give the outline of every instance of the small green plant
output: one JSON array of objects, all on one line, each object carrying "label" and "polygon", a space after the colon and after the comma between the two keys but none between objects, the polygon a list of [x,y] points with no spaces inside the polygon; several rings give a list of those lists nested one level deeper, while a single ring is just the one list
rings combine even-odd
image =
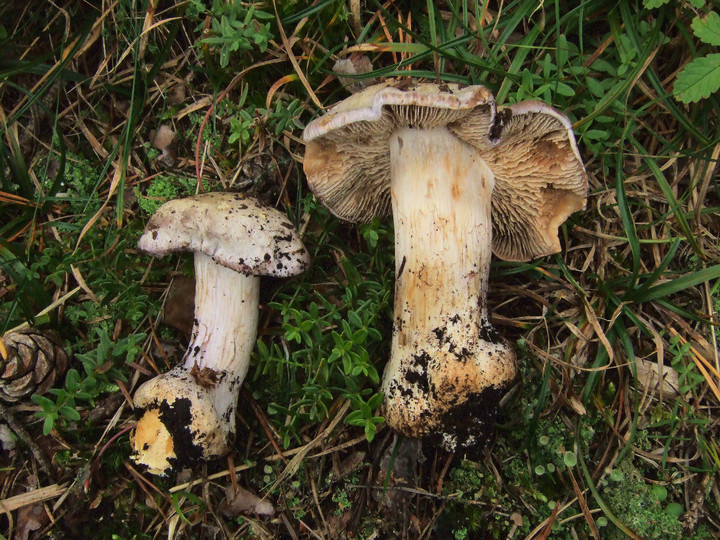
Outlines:
[{"label": "small green plant", "polygon": [[88,215],[98,209],[100,204],[95,194],[98,185],[102,179],[102,169],[95,166],[84,156],[68,151],[61,155],[57,150],[59,145],[56,141],[52,147],[52,151],[39,160],[35,167],[36,174],[46,195],[53,197],[57,202],[68,204],[72,212]]},{"label": "small green plant", "polygon": [[[679,101],[686,104],[697,102],[708,97],[720,88],[720,53],[711,53],[704,56],[697,57],[687,64],[678,74],[673,89],[673,95]],[[720,46],[720,15],[715,11],[711,10],[701,14],[696,14],[691,23],[692,32],[699,41],[707,45],[715,47]],[[671,0],[643,0],[646,8],[656,8],[668,4]],[[697,11],[706,8],[704,0],[689,0],[689,4]]]},{"label": "small green plant", "polygon": [[230,118],[230,134],[228,138],[228,143],[232,144],[239,142],[244,145],[249,143],[254,132],[257,119],[256,118],[249,109],[244,108],[239,110],[237,116]]},{"label": "small green plant", "polygon": [[[693,59],[678,75],[673,90],[673,95],[680,101],[684,103],[692,103],[708,97],[720,88],[720,53],[712,53],[707,55]],[[702,16],[698,15],[694,18],[691,25],[694,35],[703,43],[716,47],[720,46],[720,15],[713,10]]]},{"label": "small green plant", "polygon": [[463,528],[455,529],[453,532],[454,536],[456,540],[466,540],[468,537],[468,529],[465,527],[461,527]]},{"label": "small green plant", "polygon": [[[179,491],[179,492],[171,494],[171,498],[174,509],[183,521],[188,525],[192,525],[192,523],[186,514],[191,511],[194,512],[200,512],[204,511],[206,504],[203,499],[187,491]],[[184,510],[181,507],[181,503],[190,502],[193,506]]]},{"label": "small green plant", "polygon": [[96,382],[92,376],[82,379],[76,369],[70,369],[66,375],[64,389],[53,388],[48,391],[55,396],[55,400],[36,394],[31,396],[32,401],[42,409],[36,413],[37,417],[43,420],[43,434],[48,435],[54,427],[56,422],[61,418],[70,421],[78,421],[82,418],[76,408],[76,401],[90,401]]},{"label": "small green plant", "polygon": [[263,23],[259,21],[274,19],[274,15],[258,9],[239,0],[229,2],[214,0],[211,11],[211,36],[201,40],[200,45],[208,45],[218,50],[220,68],[227,68],[232,57],[256,48],[263,53],[267,48],[269,40],[273,38],[269,23]]},{"label": "small green plant", "polygon": [[237,114],[229,119],[230,129],[230,134],[228,138],[228,143],[233,144],[238,142],[242,145],[247,145],[251,140],[261,124],[266,122],[267,130],[277,136],[286,130],[293,131],[297,129],[302,129],[304,125],[299,118],[302,112],[302,106],[299,100],[295,99],[288,103],[278,100],[274,109],[268,110],[264,108],[250,106],[242,107],[245,100],[246,92],[241,98]]},{"label": "small green plant", "polygon": [[301,520],[306,516],[307,512],[302,504],[301,493],[301,482],[297,480],[293,480],[288,487],[285,493],[285,506],[289,509],[296,520]]},{"label": "small green plant", "polygon": [[92,404],[94,399],[103,393],[118,391],[118,387],[114,380],[126,381],[125,376],[118,363],[123,362],[132,362],[141,351],[140,343],[145,339],[145,334],[132,334],[113,343],[105,329],[99,329],[99,342],[96,348],[85,353],[80,353],[75,356],[82,362],[84,375],[74,369],[70,369],[66,375],[64,388],[53,388],[48,391],[55,396],[54,400],[42,395],[33,395],[31,400],[42,408],[35,415],[43,421],[43,434],[49,434],[58,420],[77,422],[82,418],[77,409],[77,402],[83,401]]},{"label": "small green plant", "polygon": [[383,395],[379,393],[375,393],[366,401],[360,399],[355,401],[355,405],[359,408],[349,413],[345,420],[347,424],[364,428],[365,435],[368,442],[372,442],[376,433],[378,424],[384,421],[384,417],[375,416],[374,411],[379,408],[380,404],[382,403]]},{"label": "small green plant", "polygon": [[301,103],[299,99],[294,99],[288,103],[278,99],[275,108],[268,111],[268,126],[270,130],[274,135],[279,136],[286,130],[292,132],[298,129],[302,129],[306,126],[299,119],[300,115],[303,111]]},{"label": "small green plant", "polygon": [[[269,400],[268,411],[287,448],[294,439],[299,443],[298,433],[302,426],[328,417],[332,404],[340,397],[347,399],[352,407],[345,419],[346,424],[362,428],[368,440],[373,440],[378,424],[384,420],[375,414],[383,398],[377,391],[380,377],[376,364],[385,357],[383,330],[390,313],[390,291],[392,284],[392,255],[379,242],[368,252],[357,252],[340,260],[340,265],[316,247],[324,237],[340,246],[345,242],[334,233],[338,225],[329,219],[327,211],[308,197],[304,202],[320,238],[308,233],[304,240],[311,253],[317,248],[314,266],[289,288],[281,290],[275,299],[267,304],[278,316],[281,335],[269,340],[258,340],[254,361],[258,366],[254,377],[272,377],[273,385],[258,385],[257,398]],[[375,224],[374,229],[378,239],[388,240],[388,229]],[[317,288],[311,286],[312,282],[327,282],[327,287]],[[369,279],[370,268],[380,273]]]},{"label": "small green plant", "polygon": [[352,501],[351,501],[347,491],[344,489],[337,489],[332,495],[332,501],[336,503],[337,506],[333,513],[337,516],[339,516],[349,510],[352,505]]},{"label": "small green plant", "polygon": [[678,391],[681,396],[691,391],[696,391],[705,381],[704,377],[690,357],[692,353],[690,343],[682,343],[681,338],[678,334],[669,338],[671,352],[673,356],[671,362],[672,366],[678,374],[679,386]]},{"label": "small green plant", "polygon": [[487,527],[491,516],[486,510],[487,507],[470,504],[479,501],[486,502],[490,505],[499,504],[502,497],[501,492],[494,476],[480,463],[468,460],[462,460],[457,467],[450,470],[448,479],[443,485],[443,495],[448,499],[448,511],[445,517],[448,523],[448,527],[456,538],[468,538],[470,534],[475,533]]},{"label": "small green plant", "polygon": [[149,215],[154,214],[157,209],[164,203],[170,200],[195,193],[196,187],[196,180],[174,175],[164,174],[153,178],[144,195],[136,185],[134,188],[134,192],[138,198],[138,203],[141,209]]},{"label": "small green plant", "polygon": [[263,468],[263,472],[262,481],[263,489],[269,489],[275,481],[277,476],[275,469],[271,464],[265,464]]}]

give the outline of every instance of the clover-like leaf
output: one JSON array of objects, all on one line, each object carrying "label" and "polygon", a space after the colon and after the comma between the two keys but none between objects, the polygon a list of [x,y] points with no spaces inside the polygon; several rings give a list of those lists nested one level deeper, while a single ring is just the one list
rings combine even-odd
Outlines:
[{"label": "clover-like leaf", "polygon": [[668,3],[670,1],[668,0],[643,0],[643,3],[646,8],[651,9],[657,8]]},{"label": "clover-like leaf", "polygon": [[720,16],[716,11],[712,11],[703,17],[695,17],[691,23],[691,27],[695,36],[703,42],[710,45],[720,46]]},{"label": "clover-like leaf", "polygon": [[720,88],[720,52],[695,59],[684,67],[678,75],[673,91],[675,98],[684,103],[692,103],[708,97]]}]

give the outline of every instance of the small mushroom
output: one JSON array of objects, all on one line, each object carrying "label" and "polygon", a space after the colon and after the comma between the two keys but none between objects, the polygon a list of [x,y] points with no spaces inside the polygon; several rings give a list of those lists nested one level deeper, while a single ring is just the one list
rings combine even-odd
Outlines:
[{"label": "small mushroom", "polygon": [[306,144],[304,167],[312,191],[338,218],[356,222],[392,212],[394,218],[396,273],[394,319],[391,355],[383,376],[384,416],[389,425],[407,436],[427,438],[451,451],[472,449],[487,436],[487,426],[496,417],[498,401],[517,373],[515,352],[489,323],[486,299],[491,252],[506,260],[523,261],[560,251],[557,228],[570,214],[585,207],[587,180],[568,118],[540,102],[525,102],[497,110],[491,92],[484,87],[418,83],[404,80],[377,84],[339,103],[326,114],[310,123],[303,133]]},{"label": "small mushroom", "polygon": [[191,340],[181,365],[146,382],[137,389],[133,398],[135,407],[145,410],[132,437],[133,460],[146,466],[150,473],[162,475],[177,466],[221,456],[229,450],[235,435],[235,414],[239,388],[248,370],[250,355],[255,343],[259,312],[259,276],[292,276],[300,273],[309,265],[309,256],[291,223],[281,212],[262,205],[253,198],[233,193],[206,193],[167,202],[151,217],[138,243],[139,249],[156,257],[179,251],[193,251],[196,281],[194,321]]}]

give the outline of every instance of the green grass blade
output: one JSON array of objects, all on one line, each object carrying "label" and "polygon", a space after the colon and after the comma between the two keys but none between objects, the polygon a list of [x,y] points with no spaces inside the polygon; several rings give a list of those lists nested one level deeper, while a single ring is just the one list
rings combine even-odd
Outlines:
[{"label": "green grass blade", "polygon": [[[703,145],[708,144],[708,137],[695,124],[677,105],[663,85],[661,80],[650,64],[644,74],[659,97],[663,105],[669,110],[673,117],[681,123],[682,127],[690,133]],[[643,49],[649,52],[652,48],[643,48],[643,40],[637,32],[635,21],[637,17],[628,3],[622,1],[619,5],[621,15],[625,30],[635,47],[639,50]],[[652,25],[659,31],[653,33],[653,38],[650,42],[653,49],[665,36],[658,29],[663,28],[666,10],[662,9],[657,12],[657,18]],[[666,27],[664,32],[668,32],[671,28]],[[642,54],[644,58],[647,53]]]},{"label": "green grass blade", "polygon": [[[64,56],[53,68],[51,73],[47,76],[45,81],[41,87],[37,90],[11,118],[8,118],[7,125],[10,125],[15,122],[20,118],[35,104],[41,99],[52,86],[56,84],[66,70],[67,65],[73,60],[76,52],[83,46],[95,20],[92,17],[85,21],[77,35],[72,48]],[[5,131],[7,126],[0,124],[0,137],[4,136]]]},{"label": "green grass blade", "polygon": [[[596,370],[589,373],[586,383],[585,383],[582,395],[582,402],[587,403],[591,396],[603,373],[603,371],[597,369],[607,365],[609,360],[609,357],[607,351],[604,347],[599,347],[597,353],[596,357],[591,367]],[[615,332],[611,330],[605,333],[605,334],[612,347],[614,343],[615,337]]]},{"label": "green grass blade", "polygon": [[628,300],[635,301],[641,295],[645,293],[664,273],[674,258],[675,254],[681,243],[681,238],[675,238],[668,251],[658,267],[648,276],[644,279],[642,285],[638,288],[633,289],[631,286],[625,298]]},{"label": "green grass blade", "polygon": [[625,177],[622,171],[622,165],[623,153],[618,151],[617,160],[617,172],[616,189],[617,205],[632,254],[632,274],[630,288],[634,286],[640,270],[641,254],[641,249],[637,234],[633,217],[626,194],[624,182]]},{"label": "green grass blade", "polygon": [[664,298],[670,295],[698,285],[704,282],[720,278],[720,264],[718,264],[671,280],[661,284],[649,288],[644,291],[638,291],[633,295],[633,299],[637,302],[647,302],[659,299]]},{"label": "green grass blade", "polygon": [[[645,162],[655,178],[667,201],[685,237],[697,255],[702,257],[702,253],[698,244],[685,216],[685,212],[676,197],[664,174],[653,157],[647,157]],[[650,155],[641,144],[631,136],[629,138],[632,143],[642,154]]]},{"label": "green grass blade", "polygon": [[[496,101],[499,103],[504,103],[509,95],[511,87],[519,78],[525,62],[529,53],[533,50],[532,46],[535,42],[541,31],[541,26],[535,23],[530,30],[524,37],[515,51],[511,65],[507,72],[499,90],[496,95]],[[505,30],[509,38],[509,27]],[[502,36],[500,40],[502,44]]]},{"label": "green grass blade", "polygon": [[[617,527],[627,535],[632,538],[637,539],[638,537],[621,521],[615,515],[601,497],[599,492],[588,469],[581,452],[577,452],[578,462],[585,478],[586,484],[590,490],[596,502],[601,509],[604,515]],[[582,432],[581,431],[579,422],[575,430],[576,438],[576,444],[579,446],[581,442],[578,435]]]},{"label": "green grass blade", "polygon": [[[637,62],[633,68],[608,92],[598,101],[592,112],[584,117],[575,124],[575,128],[578,129],[593,121],[607,111],[614,102],[623,102],[622,94],[629,90],[634,81],[644,68],[643,62]],[[657,45],[662,26],[658,20],[658,24],[654,25],[650,36],[644,44],[638,45],[638,50],[642,51],[641,57],[646,58]],[[620,41],[619,34],[619,30],[614,30],[613,32],[616,43]],[[610,17],[610,23],[614,19]]]}]

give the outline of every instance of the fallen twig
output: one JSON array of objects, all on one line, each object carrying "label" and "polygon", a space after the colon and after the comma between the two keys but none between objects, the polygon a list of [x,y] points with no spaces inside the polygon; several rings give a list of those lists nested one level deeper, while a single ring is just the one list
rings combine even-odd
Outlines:
[{"label": "fallen twig", "polygon": [[11,512],[25,506],[44,502],[48,500],[53,499],[63,494],[69,484],[58,485],[60,484],[52,484],[52,485],[29,491],[0,501],[0,511],[5,512]]}]

